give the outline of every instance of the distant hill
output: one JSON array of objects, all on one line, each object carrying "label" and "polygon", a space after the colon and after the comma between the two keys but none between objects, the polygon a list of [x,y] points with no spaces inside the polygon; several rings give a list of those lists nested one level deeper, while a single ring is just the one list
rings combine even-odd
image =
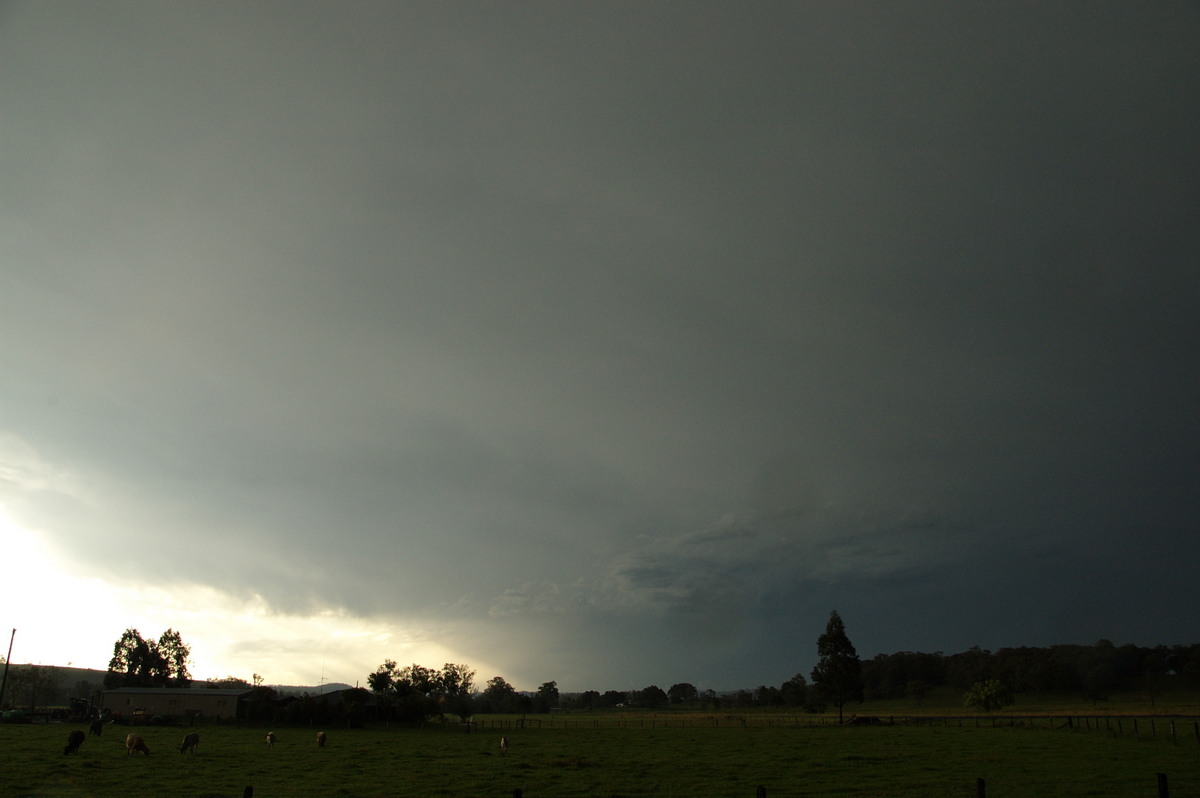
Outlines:
[{"label": "distant hill", "polygon": [[283,694],[300,695],[307,693],[312,696],[317,696],[338,691],[352,688],[354,686],[344,683],[326,683],[322,685],[314,686],[270,685],[274,689]]},{"label": "distant hill", "polygon": [[[47,669],[51,674],[54,683],[62,689],[73,690],[79,682],[94,683],[97,687],[102,686],[106,670],[101,670],[63,666],[35,666]],[[11,666],[11,671],[17,671],[31,666],[27,663],[25,664],[13,662]],[[0,672],[4,667],[0,665]]]},{"label": "distant hill", "polygon": [[[103,689],[103,684],[107,671],[94,669],[49,665],[40,667],[50,671],[53,684],[64,696],[75,697],[85,697],[76,693],[81,691],[77,689],[81,682],[88,683],[92,689]],[[267,685],[279,692],[285,694],[301,695],[305,693],[316,696],[351,688],[353,685],[337,682],[333,682],[320,685],[309,686],[303,685]],[[29,667],[29,663],[12,662],[11,671],[17,671]],[[194,689],[204,689],[207,681],[195,680],[191,683]],[[0,673],[4,665],[0,664]]]}]

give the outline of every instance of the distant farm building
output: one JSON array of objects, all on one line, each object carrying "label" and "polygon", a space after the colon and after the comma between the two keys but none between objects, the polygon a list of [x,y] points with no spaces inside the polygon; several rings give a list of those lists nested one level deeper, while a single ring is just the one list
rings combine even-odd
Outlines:
[{"label": "distant farm building", "polygon": [[101,708],[130,720],[173,717],[177,718],[198,717],[213,720],[227,720],[242,717],[241,702],[253,692],[249,688],[157,688],[123,687],[104,691],[101,697]]}]

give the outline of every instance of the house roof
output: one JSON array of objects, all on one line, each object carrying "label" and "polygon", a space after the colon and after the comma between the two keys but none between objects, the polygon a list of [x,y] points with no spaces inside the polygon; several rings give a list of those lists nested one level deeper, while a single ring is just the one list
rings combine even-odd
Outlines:
[{"label": "house roof", "polygon": [[145,695],[168,696],[193,696],[197,695],[214,696],[239,697],[251,693],[252,689],[240,688],[164,688],[142,687],[121,687],[103,691],[107,694]]}]

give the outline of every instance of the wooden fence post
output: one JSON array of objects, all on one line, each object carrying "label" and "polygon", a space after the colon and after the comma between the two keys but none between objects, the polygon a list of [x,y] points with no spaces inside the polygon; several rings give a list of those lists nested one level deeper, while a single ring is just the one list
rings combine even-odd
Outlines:
[{"label": "wooden fence post", "polygon": [[1158,798],[1169,798],[1169,793],[1166,773],[1156,773],[1157,780]]},{"label": "wooden fence post", "polygon": [[763,786],[758,786],[756,789],[756,798],[766,798],[766,788]]},{"label": "wooden fence post", "polygon": [[985,780],[982,778],[977,778],[976,783],[976,798],[985,798],[986,793],[986,789]]}]

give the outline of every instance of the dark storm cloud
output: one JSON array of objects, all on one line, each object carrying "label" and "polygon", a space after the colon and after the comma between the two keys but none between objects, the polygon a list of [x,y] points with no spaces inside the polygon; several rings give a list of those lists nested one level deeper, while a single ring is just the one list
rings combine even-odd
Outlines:
[{"label": "dark storm cloud", "polygon": [[[424,616],[466,660],[477,650],[523,677],[582,687],[667,678],[684,663],[721,685],[781,681],[805,663],[829,608],[839,607],[864,651],[1116,639],[1189,642],[1199,630],[1180,613],[1138,623],[1147,571],[1195,566],[1198,232],[1196,8],[1050,5],[872,4],[419,4],[158,6],[8,7],[0,34],[5,130],[0,232],[6,242],[1,288],[5,507],[102,572],[130,567],[111,535],[139,541],[143,571],[261,596],[281,608]],[[1082,568],[1114,585],[1104,597],[1065,600],[1061,586]],[[181,558],[200,535],[212,551]],[[539,673],[548,656],[571,673]]]}]

